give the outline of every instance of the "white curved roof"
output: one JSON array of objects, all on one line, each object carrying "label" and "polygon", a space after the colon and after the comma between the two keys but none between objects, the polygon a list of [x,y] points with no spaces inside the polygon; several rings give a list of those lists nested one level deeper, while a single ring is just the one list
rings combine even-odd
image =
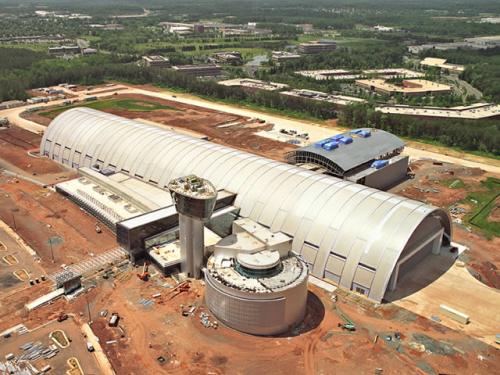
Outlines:
[{"label": "white curved roof", "polygon": [[448,216],[436,207],[378,190],[307,170],[157,127],[87,108],[77,108],[66,111],[54,119],[43,136],[40,152],[73,168],[98,164],[120,170],[164,188],[171,179],[189,174],[195,174],[212,182],[217,189],[225,189],[238,194],[234,205],[241,208],[240,215],[251,218],[275,231],[281,231],[293,237],[293,250],[302,254],[311,265],[311,274],[324,278],[326,270],[338,274],[340,284],[350,290],[358,272],[373,272],[369,287],[369,298],[380,301],[383,297],[395,264],[415,230],[427,217],[435,216],[440,227],[450,234],[450,224]]}]

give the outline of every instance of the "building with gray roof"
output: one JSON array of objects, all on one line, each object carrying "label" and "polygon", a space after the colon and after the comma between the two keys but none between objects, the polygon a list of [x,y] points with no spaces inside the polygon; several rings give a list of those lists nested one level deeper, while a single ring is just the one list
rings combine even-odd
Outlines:
[{"label": "building with gray roof", "polygon": [[305,166],[311,169],[322,171],[334,176],[373,187],[383,189],[392,185],[406,176],[408,165],[408,158],[400,155],[404,148],[404,141],[392,134],[381,130],[365,128],[357,129],[322,140],[290,152],[285,157],[290,164]]}]

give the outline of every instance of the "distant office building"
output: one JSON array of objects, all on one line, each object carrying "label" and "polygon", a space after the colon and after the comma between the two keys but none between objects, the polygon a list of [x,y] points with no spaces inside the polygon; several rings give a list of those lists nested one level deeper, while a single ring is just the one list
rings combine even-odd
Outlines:
[{"label": "distant office building", "polygon": [[475,120],[490,118],[500,118],[500,105],[492,103],[476,103],[468,106],[446,107],[411,106],[405,105],[385,105],[376,107],[375,110],[384,113],[419,117],[436,118],[455,118]]},{"label": "distant office building", "polygon": [[479,48],[493,48],[499,46],[500,46],[500,35],[497,35],[493,36],[488,36],[469,38],[464,38],[465,42],[472,44],[478,47]]},{"label": "distant office building", "polygon": [[161,68],[170,67],[170,63],[169,58],[163,56],[157,55],[148,55],[142,57],[142,61],[145,66],[150,67],[154,67]]},{"label": "distant office building", "polygon": [[314,28],[312,24],[301,24],[297,26],[305,33],[308,33],[313,32]]},{"label": "distant office building", "polygon": [[452,64],[445,62],[448,60],[444,59],[429,57],[427,57],[420,62],[420,65],[424,67],[435,67],[439,68],[443,71],[447,71],[453,73],[459,73],[463,72],[465,68],[463,65]]},{"label": "distant office building", "polygon": [[205,26],[202,24],[195,24],[194,23],[193,28],[194,33],[200,34],[205,32]]},{"label": "distant office building", "polygon": [[47,52],[51,55],[62,55],[77,54],[81,53],[81,50],[79,46],[75,45],[72,45],[68,46],[49,47]]},{"label": "distant office building", "polygon": [[235,87],[240,87],[244,90],[249,91],[256,91],[260,90],[271,91],[278,91],[283,89],[288,88],[288,85],[280,83],[262,81],[253,79],[241,78],[227,80],[218,82],[218,84],[226,86]]},{"label": "distant office building", "polygon": [[365,103],[366,100],[360,98],[342,95],[337,95],[316,91],[304,89],[294,89],[290,91],[284,91],[280,93],[283,95],[292,96],[301,98],[307,100],[315,100],[328,102],[334,104],[338,106],[345,106],[351,104],[356,104]]},{"label": "distant office building", "polygon": [[489,36],[469,38],[464,39],[464,41],[460,42],[442,43],[428,44],[408,46],[408,50],[410,53],[417,54],[426,50],[434,49],[435,50],[451,50],[460,48],[481,49],[486,49],[495,47],[500,46],[500,34],[495,36]]},{"label": "distant office building", "polygon": [[379,25],[377,25],[373,27],[374,30],[380,32],[391,32],[395,30],[394,27],[390,27]]},{"label": "distant office building", "polygon": [[176,71],[186,74],[199,77],[204,77],[217,76],[223,74],[220,66],[213,64],[200,64],[198,65],[187,65],[173,66],[172,68]]},{"label": "distant office building", "polygon": [[337,45],[335,41],[310,41],[312,42],[303,43],[299,44],[298,51],[305,54],[313,54],[333,51],[336,49]]},{"label": "distant office building", "polygon": [[452,92],[451,86],[421,79],[404,80],[401,85],[389,83],[382,79],[364,79],[362,80],[356,80],[356,85],[365,89],[387,95],[392,96],[396,94],[401,94],[405,96],[418,96],[442,94],[447,94]]},{"label": "distant office building", "polygon": [[299,59],[301,56],[298,54],[285,51],[272,51],[272,55],[271,59],[279,63]]},{"label": "distant office building", "polygon": [[416,78],[425,77],[424,73],[401,68],[391,68],[387,69],[373,69],[358,71],[353,71],[341,69],[323,70],[311,70],[297,71],[294,73],[300,75],[317,80],[352,80],[367,77],[375,77],[383,79],[404,78]]},{"label": "distant office building", "polygon": [[238,65],[242,63],[243,62],[241,53],[236,51],[230,51],[226,52],[220,52],[214,53],[210,60],[215,63],[228,63],[234,65]]},{"label": "distant office building", "polygon": [[91,48],[85,48],[81,50],[82,55],[90,55],[97,54],[97,49]]}]

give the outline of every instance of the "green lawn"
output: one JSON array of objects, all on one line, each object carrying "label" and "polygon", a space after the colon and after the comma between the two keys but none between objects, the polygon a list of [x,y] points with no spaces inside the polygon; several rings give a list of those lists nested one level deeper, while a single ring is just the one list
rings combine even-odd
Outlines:
[{"label": "green lawn", "polygon": [[40,115],[52,119],[61,113],[71,108],[84,107],[92,108],[98,110],[120,109],[135,112],[149,112],[159,110],[177,110],[176,108],[148,101],[131,99],[109,99],[105,100],[97,101],[79,103],[75,105],[58,107],[45,112],[41,112]]},{"label": "green lawn", "polygon": [[489,237],[494,237],[492,236],[500,237],[500,222],[490,220],[490,216],[496,205],[496,201],[500,195],[500,179],[489,177],[480,183],[489,190],[485,191],[473,192],[467,196],[466,201],[470,202],[474,208],[471,213],[466,216],[466,220],[472,225],[480,229]]},{"label": "green lawn", "polygon": [[452,179],[449,179],[441,181],[441,183],[442,185],[452,189],[457,189],[464,188],[465,186],[464,182],[460,179],[456,178]]}]

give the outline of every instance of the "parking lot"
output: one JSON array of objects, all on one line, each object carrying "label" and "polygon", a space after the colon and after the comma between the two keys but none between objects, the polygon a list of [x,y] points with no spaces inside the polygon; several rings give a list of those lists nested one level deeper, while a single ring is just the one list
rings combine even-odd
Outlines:
[{"label": "parking lot", "polygon": [[[20,347],[29,347],[31,342],[35,347],[38,344],[40,352],[51,350],[51,346],[58,349],[57,355],[47,359],[42,356],[34,360],[24,362],[23,365],[29,366],[28,362],[39,370],[48,365],[52,368],[46,373],[51,374],[65,374],[70,368],[68,360],[76,357],[85,375],[96,375],[101,374],[94,354],[87,351],[86,341],[78,325],[70,318],[63,322],[54,321],[46,325],[29,332],[22,335],[14,334],[8,338],[1,338],[0,351],[0,362],[6,363],[6,356],[11,353],[16,357],[10,362],[15,363],[24,354],[29,353],[33,354],[36,351],[30,349],[24,350]],[[49,334],[56,330],[62,330],[65,334],[70,342],[68,348],[62,348],[56,345],[54,341],[49,338]]]}]

